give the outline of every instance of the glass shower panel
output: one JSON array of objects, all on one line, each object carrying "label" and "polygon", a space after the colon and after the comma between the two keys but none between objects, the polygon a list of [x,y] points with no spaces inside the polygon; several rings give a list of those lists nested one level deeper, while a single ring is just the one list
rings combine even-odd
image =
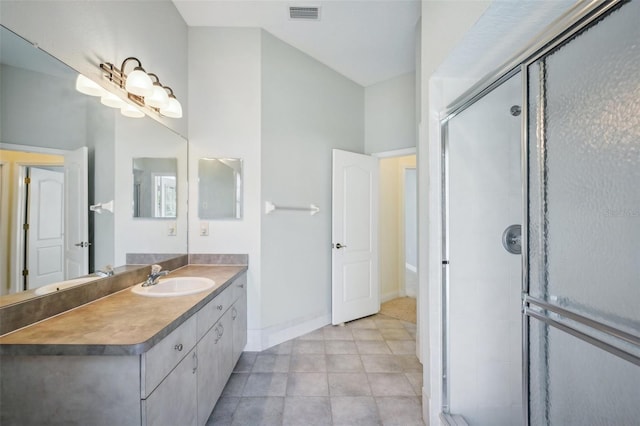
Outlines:
[{"label": "glass shower panel", "polygon": [[640,165],[640,16],[640,2],[630,2],[552,53],[529,67],[530,124],[530,191],[532,198],[530,206],[531,294],[568,308],[579,310],[602,321],[631,331],[640,329]]},{"label": "glass shower panel", "polygon": [[640,417],[640,232],[640,63],[640,1],[624,2],[603,18],[599,19],[529,66],[527,71],[529,124],[528,171],[529,192],[528,261],[529,302],[529,411],[531,425],[582,425],[637,424]]},{"label": "glass shower panel", "polygon": [[522,217],[520,154],[520,132],[521,78],[519,74],[510,79],[463,111],[448,122],[448,200],[449,296],[448,303],[449,321],[448,368],[449,412],[463,416],[472,425],[522,425],[521,336],[520,308],[521,284],[521,257],[507,252],[502,245],[502,233],[508,226],[521,223]]},{"label": "glass shower panel", "polygon": [[539,383],[530,387],[530,417],[532,425],[592,426],[623,425],[637,425],[640,420],[640,371],[639,367],[559,330],[535,321],[532,326],[540,329],[536,331],[531,330],[531,335],[544,335],[548,340],[548,351],[545,356],[546,361],[533,363],[531,373],[532,377],[544,377],[544,387]]}]

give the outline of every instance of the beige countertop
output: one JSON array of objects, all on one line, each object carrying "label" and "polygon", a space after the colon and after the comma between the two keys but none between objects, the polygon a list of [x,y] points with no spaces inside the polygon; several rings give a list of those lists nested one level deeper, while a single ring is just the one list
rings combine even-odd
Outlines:
[{"label": "beige countertop", "polygon": [[175,329],[228,286],[232,280],[248,269],[244,265],[225,266],[213,265],[188,265],[172,272],[170,276],[194,276],[212,278],[216,284],[213,290],[190,295],[162,298],[137,295],[128,288],[55,316],[7,334],[0,337],[0,355],[135,355],[144,353]]}]

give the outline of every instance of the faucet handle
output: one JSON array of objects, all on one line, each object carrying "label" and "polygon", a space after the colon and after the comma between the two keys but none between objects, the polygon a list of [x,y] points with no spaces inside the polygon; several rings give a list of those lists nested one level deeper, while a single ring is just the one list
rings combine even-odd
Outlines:
[{"label": "faucet handle", "polygon": [[151,266],[151,274],[157,274],[162,270],[162,266],[157,264],[155,264]]}]

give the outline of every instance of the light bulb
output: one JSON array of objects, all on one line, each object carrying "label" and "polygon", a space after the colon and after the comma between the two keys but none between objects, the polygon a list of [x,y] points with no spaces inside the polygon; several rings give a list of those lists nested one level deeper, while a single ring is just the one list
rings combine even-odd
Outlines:
[{"label": "light bulb", "polygon": [[145,116],[144,112],[143,112],[139,109],[129,104],[127,104],[121,108],[121,112],[123,116],[134,118],[141,118]]},{"label": "light bulb", "polygon": [[182,109],[181,105],[177,99],[172,95],[170,95],[168,103],[165,107],[160,109],[160,113],[165,116],[171,118],[182,118]]},{"label": "light bulb", "polygon": [[140,67],[136,67],[133,72],[128,75],[126,79],[125,89],[130,93],[140,96],[146,97],[147,96],[151,96],[153,92],[153,83],[151,79],[144,70]]},{"label": "light bulb", "polygon": [[163,108],[167,106],[169,101],[169,96],[166,90],[158,83],[153,83],[153,92],[150,96],[146,96],[144,100],[146,105],[157,108]]},{"label": "light bulb", "polygon": [[113,108],[121,108],[127,105],[123,100],[114,94],[105,90],[101,98],[100,102],[104,105]]},{"label": "light bulb", "polygon": [[101,96],[106,92],[103,88],[96,83],[85,76],[79,73],[76,80],[76,90],[84,94],[92,96]]}]

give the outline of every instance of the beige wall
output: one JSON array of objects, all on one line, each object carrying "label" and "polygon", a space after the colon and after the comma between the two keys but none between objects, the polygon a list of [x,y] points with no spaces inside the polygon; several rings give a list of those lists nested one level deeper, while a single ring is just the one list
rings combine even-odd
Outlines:
[{"label": "beige wall", "polygon": [[383,158],[380,162],[380,199],[379,222],[379,269],[381,302],[385,302],[394,298],[404,295],[404,214],[404,168],[416,168],[416,155],[399,157]]}]

